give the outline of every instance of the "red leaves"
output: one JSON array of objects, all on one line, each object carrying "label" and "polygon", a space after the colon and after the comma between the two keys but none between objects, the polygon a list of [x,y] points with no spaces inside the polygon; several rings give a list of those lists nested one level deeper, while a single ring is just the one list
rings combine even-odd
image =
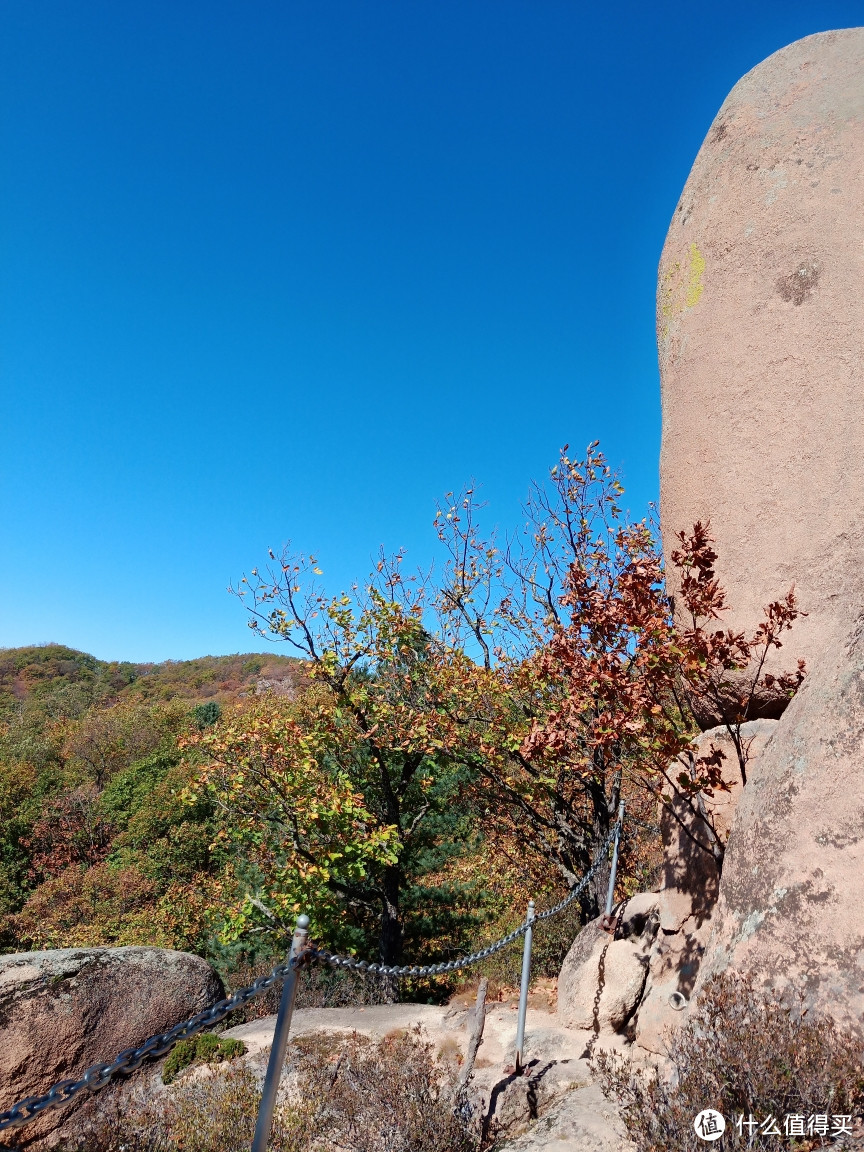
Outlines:
[{"label": "red leaves", "polygon": [[34,877],[58,877],[73,865],[92,865],[101,862],[108,853],[115,828],[97,811],[98,792],[94,786],[86,785],[62,795],[53,801],[33,827],[29,836],[22,842],[31,852],[30,874]]},{"label": "red leaves", "polygon": [[723,753],[715,749],[695,762],[688,757],[695,728],[691,702],[705,699],[732,729],[749,716],[754,694],[765,688],[793,694],[805,674],[802,661],[795,673],[764,673],[765,659],[800,613],[793,592],[767,606],[764,618],[751,636],[714,625],[728,605],[715,569],[717,558],[708,524],[696,523],[691,533],[680,532],[671,559],[679,572],[680,612],[667,594],[658,546],[645,523],[622,525],[616,502],[618,491],[601,455],[592,446],[585,464],[574,464],[564,456],[553,476],[558,503],[545,506],[546,517],[535,537],[547,558],[551,552],[551,521],[570,554],[550,616],[551,632],[547,643],[529,657],[535,675],[555,704],[543,715],[535,717],[521,745],[521,755],[536,765],[565,761],[571,770],[616,766],[653,787],[669,781],[669,765],[679,758],[690,767],[676,782],[686,794],[729,789],[723,777]]},{"label": "red leaves", "polygon": [[791,695],[795,693],[802,683],[806,673],[806,662],[802,659],[798,659],[796,673],[785,673],[777,676],[767,673],[763,676],[763,681],[766,687],[771,688],[775,687]]},{"label": "red leaves", "polygon": [[546,485],[531,486],[524,534],[503,548],[480,533],[475,486],[445,495],[433,523],[447,554],[442,572],[404,576],[402,554],[380,559],[366,589],[326,600],[315,583],[315,559],[284,554],[270,584],[252,582],[248,608],[260,630],[292,644],[308,662],[309,678],[328,696],[340,723],[363,748],[357,763],[378,765],[381,795],[395,812],[418,764],[428,759],[469,769],[466,785],[478,806],[535,854],[555,863],[569,883],[588,859],[598,831],[608,826],[620,789],[656,796],[672,787],[685,797],[728,787],[720,752],[692,759],[695,703],[706,698],[732,728],[747,717],[757,689],[794,693],[804,673],[766,674],[764,661],[799,614],[793,591],[770,605],[752,637],[721,626],[726,597],[714,567],[718,559],[707,522],[679,535],[670,561],[678,570],[678,605],[668,594],[659,546],[647,522],[626,523],[619,503],[623,490],[594,441],[582,460],[572,460],[564,447]]},{"label": "red leaves", "polygon": [[718,558],[711,545],[713,541],[709,534],[709,525],[697,520],[689,537],[683,530],[675,534],[682,547],[672,552],[670,559],[680,572],[681,592],[682,598],[693,616],[694,622],[698,619],[718,618],[718,614],[726,607],[725,596],[715,575],[714,564]]},{"label": "red leaves", "polygon": [[536,723],[522,747],[526,757],[567,753],[585,761],[592,758],[595,750],[615,751],[616,759],[624,748],[637,746],[657,719],[658,682],[668,675],[669,649],[675,639],[662,586],[662,567],[652,539],[643,524],[617,528],[610,546],[601,535],[594,539],[589,528],[581,528],[558,602],[563,610],[547,646],[534,657],[540,677],[565,688],[559,704],[545,718],[543,724]]},{"label": "red leaves", "polygon": [[[756,714],[756,702],[766,695],[775,697],[792,696],[802,682],[805,672],[804,662],[799,660],[796,671],[777,674],[765,672],[765,665],[771,650],[782,648],[781,636],[792,627],[800,613],[793,587],[783,598],[767,605],[764,617],[750,637],[730,631],[709,630],[708,625],[726,606],[725,595],[713,570],[717,555],[713,549],[708,526],[697,522],[690,537],[681,532],[676,535],[683,546],[672,553],[672,560],[679,569],[682,607],[691,620],[691,627],[683,631],[681,676],[692,695],[701,700],[714,721],[726,724],[738,746],[737,730],[742,722]],[[746,777],[744,761],[739,750],[742,777]]]}]

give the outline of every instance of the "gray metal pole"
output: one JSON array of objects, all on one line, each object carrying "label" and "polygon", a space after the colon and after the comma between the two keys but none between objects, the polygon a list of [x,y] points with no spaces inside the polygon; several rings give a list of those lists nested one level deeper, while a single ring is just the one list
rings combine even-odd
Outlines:
[{"label": "gray metal pole", "polygon": [[611,923],[611,914],[613,905],[619,852],[619,846],[624,814],[624,804],[623,799],[620,804],[615,832],[609,881],[603,926],[608,930]]},{"label": "gray metal pole", "polygon": [[522,1068],[523,1060],[524,1038],[528,992],[531,968],[531,954],[535,905],[534,901],[529,900],[526,920],[528,925],[524,937],[523,954],[519,1004],[516,1043],[515,1065],[517,1072]]},{"label": "gray metal pole", "polygon": [[[278,1087],[285,1059],[290,1025],[296,993],[298,972],[295,967],[284,980],[268,1065],[264,1083],[251,1152],[266,1152],[270,1137]],[[308,916],[300,915],[297,920],[289,958],[297,956],[306,943],[310,921]]]}]

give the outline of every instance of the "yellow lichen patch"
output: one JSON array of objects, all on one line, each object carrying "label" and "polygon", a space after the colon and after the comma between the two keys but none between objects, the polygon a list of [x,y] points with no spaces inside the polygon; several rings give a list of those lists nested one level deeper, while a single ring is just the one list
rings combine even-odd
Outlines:
[{"label": "yellow lichen patch", "polygon": [[704,258],[695,242],[690,244],[686,261],[677,261],[668,268],[663,275],[661,291],[660,312],[667,322],[663,334],[664,338],[668,334],[669,322],[687,308],[693,307],[700,301],[704,288],[702,277],[706,264]]},{"label": "yellow lichen patch", "polygon": [[694,241],[690,246],[689,253],[689,273],[685,301],[686,307],[692,307],[698,303],[703,292],[702,275],[705,269],[705,260]]}]

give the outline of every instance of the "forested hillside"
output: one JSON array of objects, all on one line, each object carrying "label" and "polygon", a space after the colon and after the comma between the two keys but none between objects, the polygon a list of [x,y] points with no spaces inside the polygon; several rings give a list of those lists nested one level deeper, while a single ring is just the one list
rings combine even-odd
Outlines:
[{"label": "forested hillside", "polygon": [[[59,644],[0,650],[0,951],[95,945],[152,944],[200,952],[227,972],[281,947],[279,923],[271,941],[250,918],[270,926],[260,896],[277,905],[280,893],[268,891],[253,845],[236,842],[243,818],[200,788],[215,731],[242,732],[263,719],[271,734],[289,719],[309,682],[301,661],[275,654],[244,654],[151,664],[104,661]],[[460,943],[465,928],[499,916],[516,890],[523,892],[519,868],[475,869],[479,840],[465,811],[439,812],[415,869],[432,880],[413,917],[415,932],[435,934],[438,947]],[[375,951],[374,915],[347,932],[351,943]],[[330,827],[331,843],[351,853],[352,827]],[[315,793],[317,765],[309,763],[307,777]],[[290,761],[293,748],[281,745],[276,754]],[[260,822],[273,824],[272,813],[263,810]]]},{"label": "forested hillside", "polygon": [[0,649],[0,718],[7,719],[26,705],[39,709],[46,715],[79,715],[90,706],[132,699],[165,701],[176,698],[198,701],[209,699],[229,700],[262,686],[289,687],[297,676],[297,663],[286,657],[273,654],[242,654],[149,664],[102,661],[88,654],[56,644]]},{"label": "forested hillside", "polygon": [[262,692],[291,698],[303,681],[297,662],[281,655],[244,654],[151,664],[105,661],[61,645],[49,644],[0,651],[0,943],[5,951],[94,943],[164,943],[201,950],[205,945],[204,887],[218,876],[221,860],[209,847],[215,833],[208,804],[187,804],[181,799],[191,766],[181,763],[180,740],[216,721],[224,710]]}]

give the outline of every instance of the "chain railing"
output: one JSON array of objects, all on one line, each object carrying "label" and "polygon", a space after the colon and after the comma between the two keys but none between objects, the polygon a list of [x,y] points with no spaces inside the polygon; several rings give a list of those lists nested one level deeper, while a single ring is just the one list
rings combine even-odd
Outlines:
[{"label": "chain railing", "polygon": [[[269,1134],[276,1089],[282,1066],[299,970],[314,963],[340,969],[355,970],[379,978],[439,976],[466,968],[496,954],[528,933],[539,923],[559,914],[580,897],[604,862],[610,844],[616,844],[609,887],[610,897],[614,887],[618,845],[623,817],[623,804],[616,824],[603,843],[594,863],[565,899],[537,915],[533,915],[533,902],[525,921],[519,927],[484,948],[454,960],[426,966],[407,965],[397,966],[372,963],[308,946],[306,940],[309,917],[299,916],[288,961],[274,967],[271,972],[165,1032],[152,1036],[139,1046],[121,1051],[112,1061],[91,1066],[78,1078],[59,1081],[45,1094],[24,1098],[0,1114],[0,1131],[21,1127],[51,1108],[62,1106],[82,1091],[95,1092],[106,1086],[114,1077],[134,1072],[146,1060],[162,1057],[180,1041],[214,1026],[238,1008],[281,982],[283,990],[252,1152],[264,1152]],[[524,1003],[527,999],[526,973],[530,974],[530,948],[526,945],[523,968],[519,1029],[524,1036]]]},{"label": "chain railing", "polygon": [[136,1048],[123,1050],[111,1062],[93,1065],[85,1071],[79,1079],[69,1079],[58,1082],[46,1093],[40,1096],[25,1098],[6,1111],[0,1113],[0,1131],[22,1126],[46,1110],[64,1104],[83,1090],[98,1091],[116,1076],[133,1072],[147,1059],[155,1059],[164,1055],[180,1041],[212,1027],[242,1005],[283,981],[298,964],[293,961],[277,966],[267,975],[259,978],[251,985],[238,991],[167,1031],[153,1036]]}]

